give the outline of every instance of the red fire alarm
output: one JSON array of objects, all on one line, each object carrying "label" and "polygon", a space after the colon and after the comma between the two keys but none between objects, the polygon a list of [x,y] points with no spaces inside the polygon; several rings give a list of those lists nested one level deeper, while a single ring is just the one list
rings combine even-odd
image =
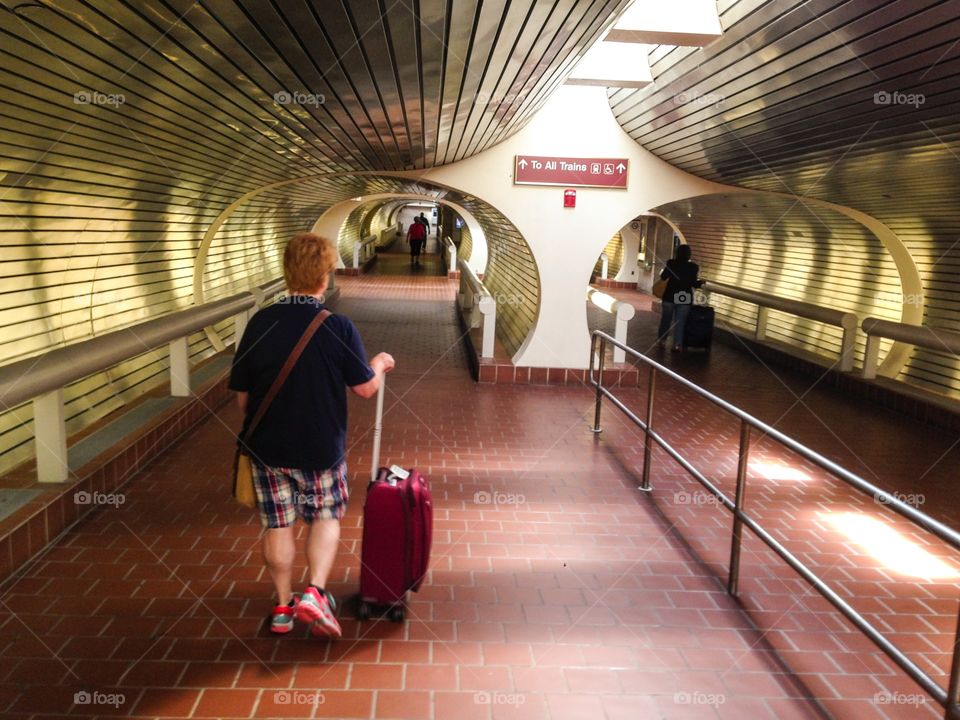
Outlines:
[{"label": "red fire alarm", "polygon": [[564,199],[563,206],[567,208],[574,208],[576,205],[576,190],[572,189],[566,189],[564,192]]}]

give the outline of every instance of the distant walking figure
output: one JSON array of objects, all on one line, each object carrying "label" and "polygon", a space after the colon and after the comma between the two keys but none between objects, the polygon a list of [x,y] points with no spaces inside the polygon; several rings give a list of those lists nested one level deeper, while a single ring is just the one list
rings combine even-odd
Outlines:
[{"label": "distant walking figure", "polygon": [[666,290],[662,299],[662,314],[658,332],[658,346],[665,347],[671,327],[673,328],[673,350],[682,351],[686,325],[693,302],[693,290],[704,283],[698,279],[699,266],[691,261],[691,249],[689,245],[683,244],[678,247],[676,258],[669,260],[659,278],[668,281]]},{"label": "distant walking figure", "polygon": [[410,244],[411,262],[419,264],[419,257],[425,243],[427,235],[427,227],[419,218],[415,218],[408,229],[407,238]]},{"label": "distant walking figure", "polygon": [[428,234],[430,230],[430,223],[422,211],[418,218],[424,225]]}]

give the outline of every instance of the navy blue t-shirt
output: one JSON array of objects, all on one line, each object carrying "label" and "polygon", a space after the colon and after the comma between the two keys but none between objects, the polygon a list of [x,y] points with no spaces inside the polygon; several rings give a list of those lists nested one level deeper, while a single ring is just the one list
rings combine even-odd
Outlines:
[{"label": "navy blue t-shirt", "polygon": [[[347,317],[332,315],[318,329],[251,437],[245,440],[253,458],[268,466],[314,470],[326,470],[344,461],[347,423],[347,388],[365,383],[375,376],[367,361],[365,350],[355,325]],[[229,385],[230,389],[249,393],[244,428],[244,432],[292,350],[311,321],[324,308],[320,302],[310,296],[288,296],[256,313],[248,324],[234,358]]]}]

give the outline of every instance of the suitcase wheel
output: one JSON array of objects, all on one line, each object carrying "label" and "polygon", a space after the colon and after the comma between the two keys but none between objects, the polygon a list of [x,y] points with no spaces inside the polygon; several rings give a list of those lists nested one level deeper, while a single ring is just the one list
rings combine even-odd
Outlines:
[{"label": "suitcase wheel", "polygon": [[369,603],[361,601],[358,606],[356,615],[358,620],[365,621],[369,619],[371,615],[371,607]]},{"label": "suitcase wheel", "polygon": [[405,611],[403,605],[398,605],[390,608],[388,612],[388,617],[390,621],[398,623],[403,623],[405,616]]}]

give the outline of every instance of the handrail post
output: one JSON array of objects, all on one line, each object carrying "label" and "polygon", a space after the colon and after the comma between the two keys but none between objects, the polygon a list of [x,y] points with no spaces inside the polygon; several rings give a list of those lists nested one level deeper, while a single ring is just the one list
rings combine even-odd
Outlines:
[{"label": "handrail post", "polygon": [[609,262],[608,257],[606,253],[601,253],[600,260],[601,258],[601,279],[608,279],[608,266]]},{"label": "handrail post", "polygon": [[450,273],[456,272],[457,268],[457,249],[455,243],[454,245],[452,241],[449,237],[447,238],[450,242],[449,247],[450,251],[449,268]]},{"label": "handrail post", "polygon": [[866,342],[863,366],[862,375],[863,379],[872,379],[876,378],[881,344],[881,337],[877,335],[868,334]]},{"label": "handrail post", "polygon": [[734,518],[731,543],[731,551],[728,582],[728,593],[732,596],[737,597],[739,590],[739,575],[743,525],[742,516],[749,459],[751,426],[745,420],[741,420],[741,426],[734,508]]},{"label": "handrail post", "polygon": [[187,335],[173,340],[169,344],[169,368],[171,397],[190,397],[190,373],[188,341]]},{"label": "handrail post", "polygon": [[37,464],[38,482],[43,483],[65,482],[68,478],[69,474],[63,388],[58,389],[36,396],[32,401],[34,418],[35,452]]},{"label": "handrail post", "polygon": [[769,315],[769,308],[758,304],[757,311],[757,315],[755,333],[755,339],[758,341],[762,341],[766,338],[766,334]]},{"label": "handrail post", "polygon": [[[602,395],[605,349],[606,339],[600,336],[600,343],[598,365],[596,400],[594,425],[591,431],[598,435],[603,430],[600,426],[601,405]],[[591,357],[591,367],[593,363],[593,357]]]},{"label": "handrail post", "polygon": [[960,716],[960,619],[958,619],[956,634],[956,638],[953,647],[953,651],[945,708],[945,720],[954,720]]},{"label": "handrail post", "polygon": [[640,490],[649,493],[652,489],[650,485],[650,467],[652,459],[652,439],[651,434],[655,403],[656,372],[655,368],[651,365],[649,373],[647,405],[646,426],[644,429],[644,456],[641,481]]},{"label": "handrail post", "polygon": [[850,372],[853,368],[855,349],[856,333],[858,321],[856,316],[852,314],[848,314],[844,319],[841,326],[843,331],[841,345],[840,363],[839,368],[841,372]]},{"label": "handrail post", "polygon": [[[624,303],[620,303],[615,311],[615,339],[626,346],[629,317],[633,315],[633,307]],[[613,358],[613,363],[625,363],[626,357],[625,349],[614,345]],[[620,310],[629,308],[629,313],[620,311]]]},{"label": "handrail post", "polygon": [[354,246],[353,251],[353,268],[359,270],[360,266],[360,257],[361,243],[357,242]]},{"label": "handrail post", "polygon": [[490,296],[484,296],[479,299],[478,306],[482,320],[482,346],[481,357],[486,358],[494,358],[496,320],[496,300]]}]

